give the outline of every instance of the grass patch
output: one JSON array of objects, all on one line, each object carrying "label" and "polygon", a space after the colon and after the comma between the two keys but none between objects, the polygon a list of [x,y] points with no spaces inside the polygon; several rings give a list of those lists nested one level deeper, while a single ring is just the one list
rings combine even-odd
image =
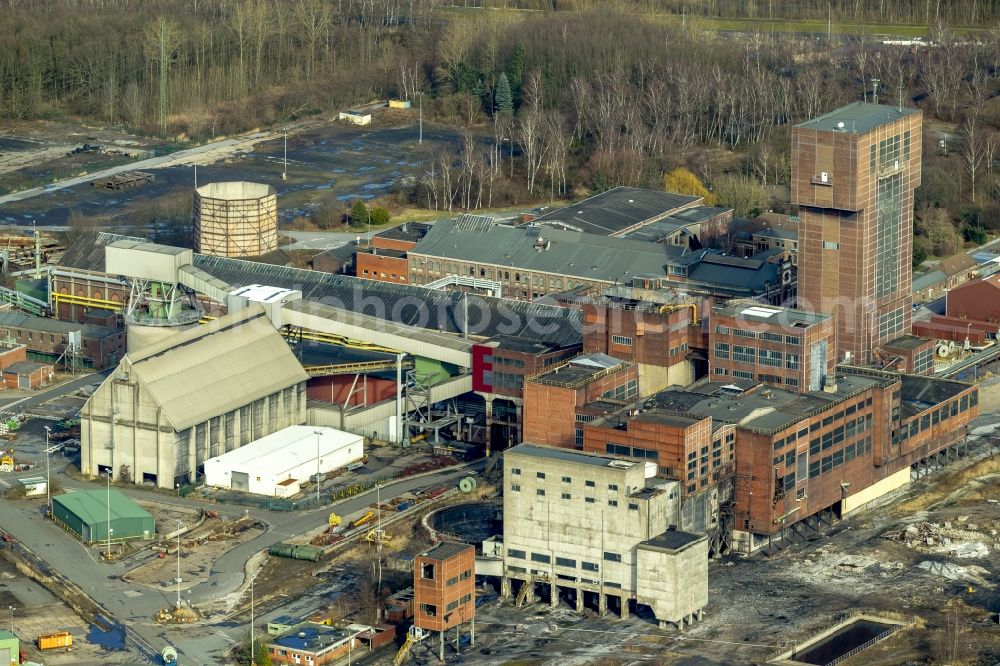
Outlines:
[{"label": "grass patch", "polygon": [[907,515],[924,510],[958,492],[960,496],[967,492],[983,492],[983,499],[996,498],[995,488],[997,484],[986,484],[992,487],[984,487],[979,484],[970,484],[975,480],[984,476],[1000,474],[1000,458],[990,457],[979,461],[963,469],[945,472],[928,488],[911,498],[893,507],[893,514],[898,515]]},{"label": "grass patch", "polygon": [[[636,13],[635,16],[654,22],[678,24],[685,20],[708,31],[741,32],[818,33],[825,34],[828,30],[828,23],[820,19],[806,20],[743,18],[711,17],[692,15],[684,16],[672,13]],[[833,35],[890,35],[896,37],[928,37],[930,26],[919,24],[896,24],[835,22],[829,27]],[[447,7],[437,10],[454,18],[474,19],[489,11],[503,11],[521,20],[543,12],[539,10],[492,8],[488,9],[459,7]],[[984,31],[982,26],[955,26],[950,29],[959,36]]]}]

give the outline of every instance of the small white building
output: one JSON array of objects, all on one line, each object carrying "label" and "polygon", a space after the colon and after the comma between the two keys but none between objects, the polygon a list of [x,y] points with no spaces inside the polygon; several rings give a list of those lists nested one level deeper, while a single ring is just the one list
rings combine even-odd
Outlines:
[{"label": "small white building", "polygon": [[39,477],[32,477],[28,478],[20,478],[18,480],[24,490],[25,497],[29,497],[45,495],[47,484],[45,478]]},{"label": "small white building", "polygon": [[299,482],[309,480],[318,472],[324,474],[362,459],[364,437],[327,427],[303,426],[290,426],[225,454],[206,460],[204,466],[206,485],[275,497],[285,497],[298,493]]},{"label": "small white building", "polygon": [[354,124],[363,126],[368,125],[372,122],[372,115],[369,111],[352,110],[348,111],[343,111],[339,113],[339,120],[346,120]]}]

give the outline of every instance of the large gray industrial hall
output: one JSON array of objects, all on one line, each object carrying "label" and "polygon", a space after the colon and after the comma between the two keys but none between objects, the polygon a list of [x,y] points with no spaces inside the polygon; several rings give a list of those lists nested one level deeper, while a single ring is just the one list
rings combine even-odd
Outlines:
[{"label": "large gray industrial hall", "polygon": [[194,481],[206,459],[217,456],[286,427],[306,422],[306,372],[260,306],[253,306],[194,329],[177,333],[140,351],[128,353],[81,410],[81,472],[91,476],[112,470],[115,478],[127,477],[135,482],[151,482],[165,488]]}]

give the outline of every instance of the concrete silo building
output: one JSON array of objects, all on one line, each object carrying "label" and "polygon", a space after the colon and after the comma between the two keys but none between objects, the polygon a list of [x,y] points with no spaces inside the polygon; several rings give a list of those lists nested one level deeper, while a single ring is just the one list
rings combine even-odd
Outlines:
[{"label": "concrete silo building", "polygon": [[277,249],[277,197],[275,188],[264,184],[240,181],[212,183],[196,188],[194,198],[194,232],[195,250],[203,254],[232,258],[257,257]]}]

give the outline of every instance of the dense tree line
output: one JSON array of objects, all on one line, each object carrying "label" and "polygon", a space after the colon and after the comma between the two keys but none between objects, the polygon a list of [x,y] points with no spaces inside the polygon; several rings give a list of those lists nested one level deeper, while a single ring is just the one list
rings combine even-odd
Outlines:
[{"label": "dense tree line", "polygon": [[398,54],[428,41],[433,29],[431,13],[439,0],[159,0],[154,4],[132,0],[8,0],[0,13],[0,117],[31,118],[69,114],[151,130],[209,136],[382,95],[389,81],[396,79]]},{"label": "dense tree line", "polygon": [[920,250],[937,255],[1000,225],[1000,186],[994,166],[1000,147],[1000,109],[994,101],[1000,64],[1000,31],[986,26],[973,37],[956,37],[941,21],[933,24],[930,47],[908,48],[861,36],[831,43],[812,35],[710,32],[696,21],[665,21],[642,12],[679,12],[687,16],[767,16],[869,20],[992,20],[1000,0],[942,3],[925,0],[872,1],[664,0],[501,0],[491,4],[557,11],[456,11],[441,0],[217,0],[0,0],[0,118],[78,117],[166,135],[206,138],[390,96],[421,100],[426,117],[459,128],[459,142],[424,154],[422,173],[401,197],[436,210],[473,209],[576,195],[617,185],[662,186],[664,174],[684,165],[713,190],[720,202],[747,213],[787,199],[789,126],[847,102],[874,99],[873,79],[881,102],[918,105],[925,111],[924,184],[918,192]]}]

